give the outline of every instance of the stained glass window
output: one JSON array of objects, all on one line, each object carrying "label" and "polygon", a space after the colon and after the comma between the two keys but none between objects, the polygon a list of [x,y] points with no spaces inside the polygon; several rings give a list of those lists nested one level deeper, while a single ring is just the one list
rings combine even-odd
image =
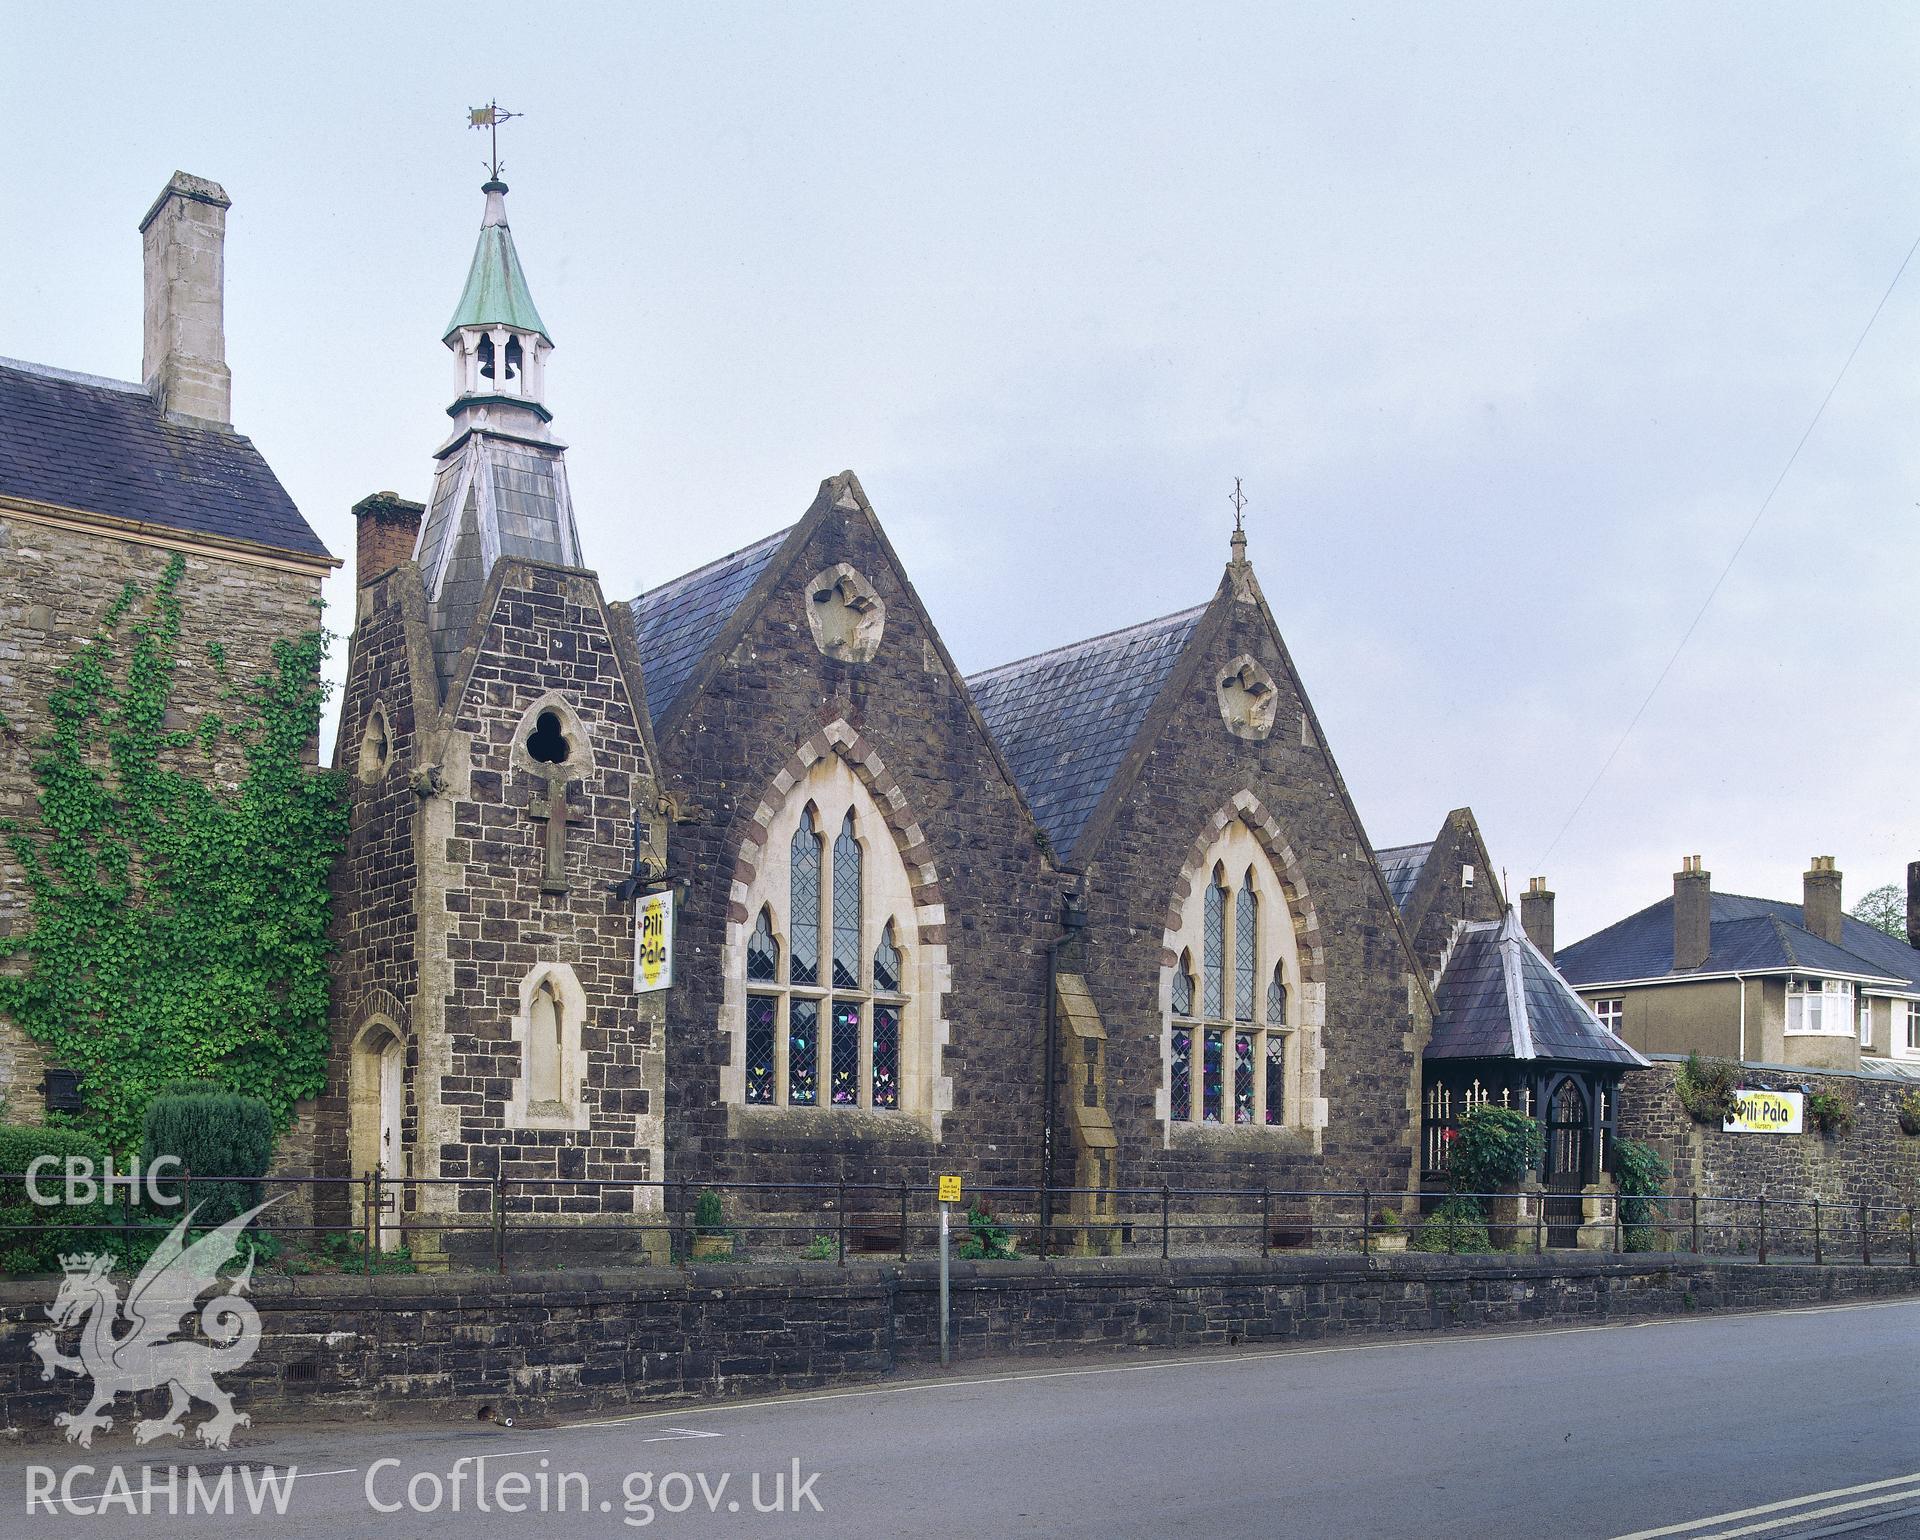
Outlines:
[{"label": "stained glass window", "polygon": [[1204,1033],[1204,1054],[1202,1092],[1202,1116],[1204,1121],[1217,1123],[1222,1120],[1224,1093],[1224,1074],[1225,1032],[1218,1030],[1209,1030]]},{"label": "stained glass window", "polygon": [[805,809],[790,846],[790,984],[811,986],[819,981],[821,885],[822,869],[821,844],[812,807]]},{"label": "stained glass window", "polygon": [[1194,987],[1190,969],[1190,953],[1182,952],[1172,982],[1172,1009],[1175,1015],[1187,1017],[1192,1016]]},{"label": "stained glass window", "polygon": [[779,1001],[773,996],[749,996],[747,1002],[746,1027],[746,1101],[751,1104],[770,1105],[776,1101],[776,1023]]},{"label": "stained glass window", "polygon": [[778,976],[778,944],[772,932],[769,911],[763,908],[747,946],[747,979],[753,982],[775,982]]},{"label": "stained glass window", "polygon": [[1281,969],[1277,964],[1267,990],[1266,1019],[1270,1026],[1278,1027],[1286,1023],[1287,990],[1283,980]]},{"label": "stained glass window", "polygon": [[1203,946],[1203,1010],[1208,1019],[1218,1019],[1224,1016],[1224,967],[1226,890],[1217,879],[1208,886],[1205,898]]},{"label": "stained glass window", "polygon": [[872,1107],[882,1109],[898,1108],[899,1102],[900,1008],[895,1005],[877,1004],[873,1007],[872,1050]]},{"label": "stained glass window", "polygon": [[833,1003],[830,1084],[830,1100],[834,1106],[857,1106],[859,1101],[860,1027],[861,1005],[856,1001],[837,1000]]},{"label": "stained glass window", "polygon": [[1250,870],[1235,905],[1235,1020],[1251,1022],[1254,1018],[1257,972],[1257,923],[1258,901],[1252,885],[1252,874]]},{"label": "stained glass window", "polygon": [[1285,1035],[1277,1032],[1270,1032],[1267,1038],[1265,1072],[1265,1122],[1270,1125],[1282,1124],[1285,1120]]},{"label": "stained glass window", "polygon": [[1177,1026],[1173,1029],[1170,1074],[1170,1114],[1173,1121],[1191,1121],[1191,1062],[1193,1033],[1190,1029]]},{"label": "stained glass window", "polygon": [[862,853],[854,832],[854,817],[849,809],[833,848],[832,938],[833,984],[836,989],[855,989],[860,988],[862,900],[861,893]]},{"label": "stained glass window", "polygon": [[883,929],[873,960],[875,991],[896,992],[901,986],[901,959],[895,943],[893,922],[889,921]]},{"label": "stained glass window", "polygon": [[794,999],[789,1002],[788,1033],[788,1104],[798,1106],[816,1106],[818,1098],[818,1032],[819,1006],[817,1001]]},{"label": "stained glass window", "polygon": [[1239,1124],[1251,1124],[1254,1120],[1255,1084],[1255,1035],[1250,1032],[1235,1032],[1234,1037],[1234,1123]]}]

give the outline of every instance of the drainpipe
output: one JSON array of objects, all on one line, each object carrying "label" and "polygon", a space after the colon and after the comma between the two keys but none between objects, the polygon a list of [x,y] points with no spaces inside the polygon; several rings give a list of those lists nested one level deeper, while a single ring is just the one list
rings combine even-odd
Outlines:
[{"label": "drainpipe", "polygon": [[1746,1060],[1746,978],[1737,971],[1734,975],[1739,989],[1739,1023],[1738,1056],[1743,1064]]},{"label": "drainpipe", "polygon": [[[1052,1188],[1056,1134],[1057,987],[1059,949],[1069,940],[1078,935],[1087,923],[1082,896],[1075,888],[1063,892],[1059,934],[1046,944],[1047,967],[1043,1080],[1043,1131],[1041,1215],[1041,1257],[1051,1256]],[[1062,869],[1062,874],[1077,881],[1083,874]]]}]

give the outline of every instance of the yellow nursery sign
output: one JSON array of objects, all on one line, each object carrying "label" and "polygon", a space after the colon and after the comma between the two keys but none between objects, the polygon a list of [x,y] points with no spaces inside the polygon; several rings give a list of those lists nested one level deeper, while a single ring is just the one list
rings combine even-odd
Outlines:
[{"label": "yellow nursery sign", "polygon": [[1737,1092],[1724,1120],[1723,1131],[1786,1134],[1798,1134],[1803,1130],[1804,1094],[1798,1091],[1782,1092],[1743,1089]]},{"label": "yellow nursery sign", "polygon": [[634,989],[638,993],[656,992],[670,988],[673,982],[673,894],[670,890],[643,896],[636,904],[636,936]]}]

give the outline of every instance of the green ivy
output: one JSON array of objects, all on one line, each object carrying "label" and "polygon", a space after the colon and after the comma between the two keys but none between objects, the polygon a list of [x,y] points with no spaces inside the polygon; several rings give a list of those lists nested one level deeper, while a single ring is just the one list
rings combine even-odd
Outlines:
[{"label": "green ivy", "polygon": [[1620,1199],[1625,1248],[1629,1252],[1664,1250],[1663,1199],[1672,1169],[1651,1145],[1632,1139],[1618,1139],[1614,1148],[1614,1180]]},{"label": "green ivy", "polygon": [[[324,701],[322,630],[273,643],[270,668],[250,681],[233,681],[217,643],[208,646],[221,700],[191,733],[166,726],[181,638],[183,557],[174,554],[150,595],[129,582],[99,630],[61,669],[34,764],[41,832],[0,824],[27,877],[31,928],[0,942],[0,1010],[47,1048],[50,1062],[80,1071],[86,1110],[52,1118],[95,1134],[118,1152],[137,1149],[148,1104],[161,1088],[186,1077],[266,1100],[278,1131],[289,1125],[295,1102],[322,1089],[326,1065],[328,878],[347,831],[341,778],[306,763]],[[224,744],[245,766],[237,784],[226,784],[210,756]]]}]

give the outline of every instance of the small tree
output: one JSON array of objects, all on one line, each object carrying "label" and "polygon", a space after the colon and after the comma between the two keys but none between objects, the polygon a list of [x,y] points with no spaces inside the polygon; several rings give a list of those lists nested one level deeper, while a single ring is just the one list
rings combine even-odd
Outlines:
[{"label": "small tree", "polygon": [[[197,1224],[218,1225],[263,1201],[261,1183],[270,1165],[274,1141],[273,1110],[264,1099],[217,1091],[197,1090],[157,1096],[147,1111],[142,1142],[146,1161],[173,1156],[196,1185],[193,1192]],[[241,1179],[204,1183],[203,1178]]]},{"label": "small tree", "polygon": [[1891,882],[1868,891],[1849,912],[1852,917],[1903,941],[1906,937],[1905,895],[1901,888]]}]

